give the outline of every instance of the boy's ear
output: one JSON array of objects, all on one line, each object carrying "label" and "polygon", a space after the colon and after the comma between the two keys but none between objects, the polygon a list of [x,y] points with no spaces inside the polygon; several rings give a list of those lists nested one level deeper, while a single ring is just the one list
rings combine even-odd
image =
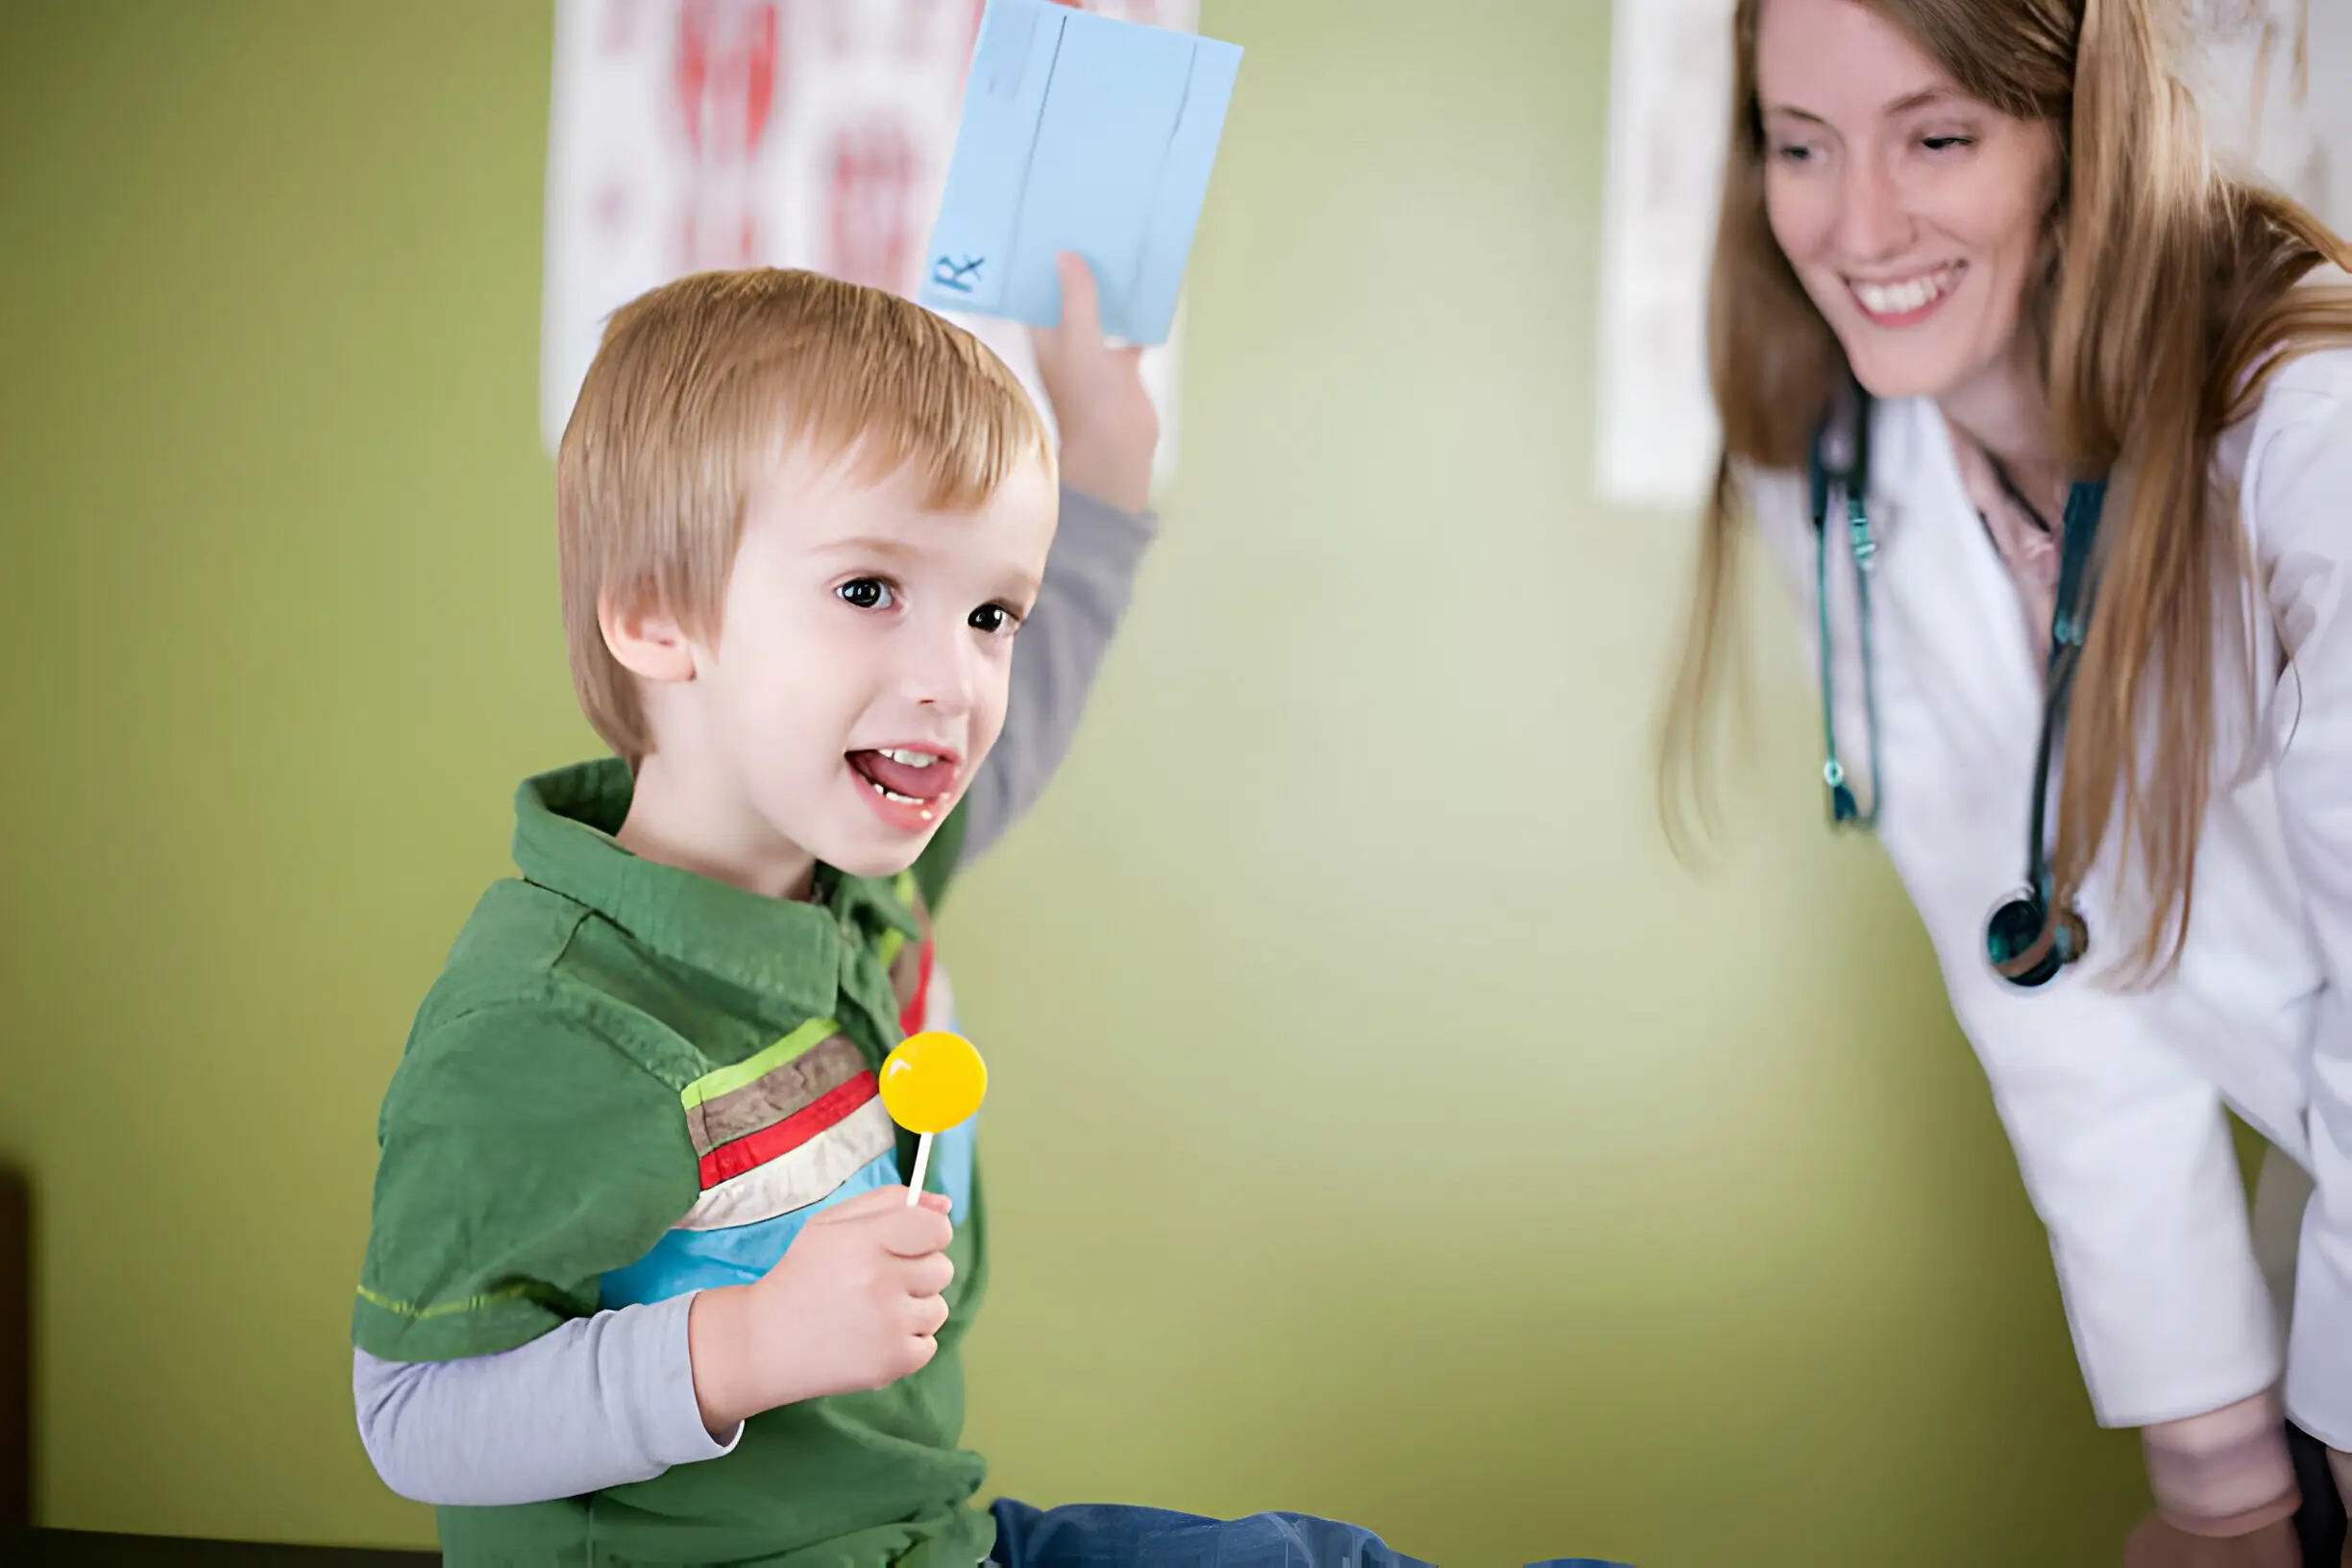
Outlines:
[{"label": "boy's ear", "polygon": [[693,679],[697,672],[692,643],[674,619],[664,611],[643,607],[642,601],[623,600],[608,590],[600,596],[598,610],[600,633],[610,653],[626,670],[647,681],[681,682]]}]

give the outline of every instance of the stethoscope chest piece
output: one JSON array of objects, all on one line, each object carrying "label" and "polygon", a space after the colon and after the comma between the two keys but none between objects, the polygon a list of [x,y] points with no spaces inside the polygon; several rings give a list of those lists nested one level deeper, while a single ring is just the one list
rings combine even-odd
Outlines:
[{"label": "stethoscope chest piece", "polygon": [[2021,989],[2039,989],[2057,977],[2067,966],[2082,958],[2089,948],[2087,926],[2079,912],[2069,906],[2052,920],[2046,894],[2026,888],[2000,903],[1986,921],[1985,953],[1992,968],[2007,982]]}]

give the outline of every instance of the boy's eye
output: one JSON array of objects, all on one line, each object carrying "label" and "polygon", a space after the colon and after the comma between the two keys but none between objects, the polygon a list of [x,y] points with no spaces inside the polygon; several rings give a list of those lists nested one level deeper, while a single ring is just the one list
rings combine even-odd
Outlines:
[{"label": "boy's eye", "polygon": [[973,627],[992,634],[1010,629],[1015,620],[1010,610],[1004,606],[992,603],[981,606],[974,610],[968,623]]},{"label": "boy's eye", "polygon": [[841,585],[836,591],[844,600],[861,609],[874,609],[885,608],[894,601],[894,596],[890,586],[878,579],[861,578]]}]

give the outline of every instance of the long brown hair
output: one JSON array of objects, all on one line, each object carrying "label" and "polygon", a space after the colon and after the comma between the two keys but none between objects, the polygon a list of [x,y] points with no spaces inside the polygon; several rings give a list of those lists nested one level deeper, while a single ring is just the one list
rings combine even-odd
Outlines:
[{"label": "long brown hair", "polygon": [[[2144,979],[2175,965],[2193,903],[2195,856],[2217,749],[2216,653],[2241,645],[2247,563],[2235,502],[2210,478],[2218,434],[2256,406],[2270,374],[2290,354],[2352,339],[2352,289],[2292,287],[2321,262],[2352,263],[2344,243],[2300,205],[2213,165],[2193,98],[2167,63],[2168,44],[2148,0],[1862,0],[1899,28],[1972,95],[2005,114],[2051,123],[2060,134],[2063,171],[2024,317],[2037,335],[2060,448],[2075,474],[2116,476],[2096,562],[2098,605],[2075,674],[2051,868],[2061,909],[2088,876],[2111,829],[2120,832],[2149,903],[2132,956]],[[1703,518],[1688,625],[1663,732],[1660,804],[1678,849],[1712,811],[1708,758],[1727,651],[1735,645],[1733,571],[1745,527],[1739,467],[1796,470],[1849,371],[1842,350],[1776,242],[1765,212],[1765,144],[1754,74],[1759,0],[1737,0],[1733,116],[1709,291],[1710,378],[1724,433],[1724,454]]]}]

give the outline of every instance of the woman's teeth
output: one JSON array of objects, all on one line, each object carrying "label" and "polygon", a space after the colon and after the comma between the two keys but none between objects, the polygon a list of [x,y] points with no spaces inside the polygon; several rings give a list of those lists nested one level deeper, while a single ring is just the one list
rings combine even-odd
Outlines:
[{"label": "woman's teeth", "polygon": [[903,766],[919,769],[932,766],[938,759],[930,753],[896,749],[883,749],[878,754]]},{"label": "woman's teeth", "polygon": [[1916,312],[1941,297],[1948,288],[1948,272],[1939,273],[1895,284],[1878,284],[1856,282],[1851,284],[1854,293],[1866,309],[1875,315],[1898,316]]}]

